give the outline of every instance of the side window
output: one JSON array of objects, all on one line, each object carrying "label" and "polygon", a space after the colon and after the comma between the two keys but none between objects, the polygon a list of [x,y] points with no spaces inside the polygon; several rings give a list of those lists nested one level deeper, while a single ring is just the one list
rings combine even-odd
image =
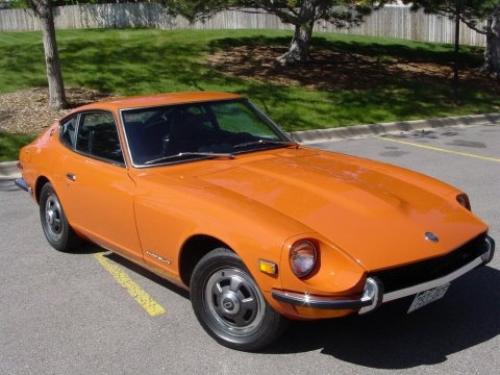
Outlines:
[{"label": "side window", "polygon": [[72,149],[74,148],[76,139],[75,140],[76,134],[76,122],[77,116],[74,116],[69,119],[68,119],[63,123],[62,123],[60,131],[60,139],[63,144]]},{"label": "side window", "polygon": [[112,114],[108,112],[92,112],[82,114],[80,118],[80,123],[77,136],[76,145],[76,150],[80,151],[87,154],[119,163],[124,163],[123,155],[120,145],[119,138]]}]

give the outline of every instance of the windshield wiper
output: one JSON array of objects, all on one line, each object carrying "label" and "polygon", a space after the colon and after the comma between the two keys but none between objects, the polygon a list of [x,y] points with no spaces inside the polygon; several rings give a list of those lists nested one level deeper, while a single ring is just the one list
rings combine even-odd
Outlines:
[{"label": "windshield wiper", "polygon": [[234,150],[235,149],[240,148],[257,145],[277,145],[292,146],[296,146],[299,144],[288,141],[276,140],[258,139],[260,140],[251,141],[238,144],[232,146]]},{"label": "windshield wiper", "polygon": [[231,153],[222,153],[202,152],[181,152],[177,154],[169,155],[154,159],[147,161],[143,164],[148,165],[158,163],[158,162],[181,158],[185,156],[202,156],[212,158],[223,158],[234,159],[235,155]]}]

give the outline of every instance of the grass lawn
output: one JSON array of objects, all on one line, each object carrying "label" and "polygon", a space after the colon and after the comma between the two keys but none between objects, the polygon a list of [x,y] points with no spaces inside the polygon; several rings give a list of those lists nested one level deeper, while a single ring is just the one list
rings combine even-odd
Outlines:
[{"label": "grass lawn", "polygon": [[5,133],[0,131],[0,162],[13,160],[17,160],[20,147],[30,142],[34,137],[29,135],[13,134]]},{"label": "grass lawn", "polygon": [[[411,73],[412,63],[441,65],[448,69],[451,63],[452,47],[447,45],[413,42],[400,40],[321,33],[316,34],[313,51],[331,51],[344,56],[350,56],[351,76],[343,77],[342,84],[336,85],[337,79],[335,61],[329,61],[328,70],[322,71],[320,65],[313,65],[317,75],[312,77],[314,82],[320,81],[318,85],[311,85],[301,79],[309,70],[292,71],[298,79],[281,81],[252,78],[252,72],[242,75],[229,73],[214,66],[209,60],[210,54],[241,46],[258,46],[286,48],[291,34],[283,31],[257,30],[198,31],[167,31],[144,29],[128,30],[64,30],[57,33],[65,82],[67,86],[86,87],[116,94],[128,95],[185,90],[220,90],[240,93],[247,96],[266,111],[288,131],[343,126],[354,124],[382,122],[496,111],[500,109],[499,89],[472,78],[463,84],[461,90],[461,103],[457,105],[451,98],[451,87],[448,79],[425,76],[425,72]],[[46,85],[45,71],[41,36],[38,32],[4,33],[0,33],[0,94],[26,88]],[[477,67],[481,62],[481,49],[466,47],[462,53],[463,64],[468,68]],[[400,74],[386,68],[390,65],[397,69],[401,61],[409,64],[409,71],[402,70]],[[373,75],[374,79],[363,84],[349,84]],[[357,70],[356,59],[363,62],[363,70]],[[346,69],[343,62],[339,69]]]}]

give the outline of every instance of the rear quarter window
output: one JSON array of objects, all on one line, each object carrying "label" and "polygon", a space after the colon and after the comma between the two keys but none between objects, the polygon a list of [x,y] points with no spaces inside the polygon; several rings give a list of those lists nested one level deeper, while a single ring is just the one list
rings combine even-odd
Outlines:
[{"label": "rear quarter window", "polygon": [[77,123],[76,116],[74,116],[68,119],[67,119],[61,124],[60,133],[60,141],[66,146],[72,149],[74,149],[76,142],[76,125]]},{"label": "rear quarter window", "polygon": [[76,150],[89,155],[121,164],[124,164],[124,160],[117,130],[112,113],[107,112],[91,112],[80,115],[80,121],[76,143]]}]

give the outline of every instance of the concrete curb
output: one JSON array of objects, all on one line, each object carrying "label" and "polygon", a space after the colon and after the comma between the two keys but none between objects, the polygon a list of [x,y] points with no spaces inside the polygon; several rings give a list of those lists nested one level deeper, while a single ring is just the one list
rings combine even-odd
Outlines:
[{"label": "concrete curb", "polygon": [[352,126],[339,128],[322,129],[299,131],[289,133],[295,141],[304,144],[318,143],[330,141],[335,141],[350,138],[384,134],[391,132],[417,130],[429,128],[437,128],[449,126],[489,124],[500,123],[500,113],[491,113],[489,114],[472,115],[466,116],[441,118],[433,119],[376,124]]},{"label": "concrete curb", "polygon": [[17,161],[9,161],[5,162],[0,162],[0,181],[12,180],[20,177],[21,175],[17,167]]}]

